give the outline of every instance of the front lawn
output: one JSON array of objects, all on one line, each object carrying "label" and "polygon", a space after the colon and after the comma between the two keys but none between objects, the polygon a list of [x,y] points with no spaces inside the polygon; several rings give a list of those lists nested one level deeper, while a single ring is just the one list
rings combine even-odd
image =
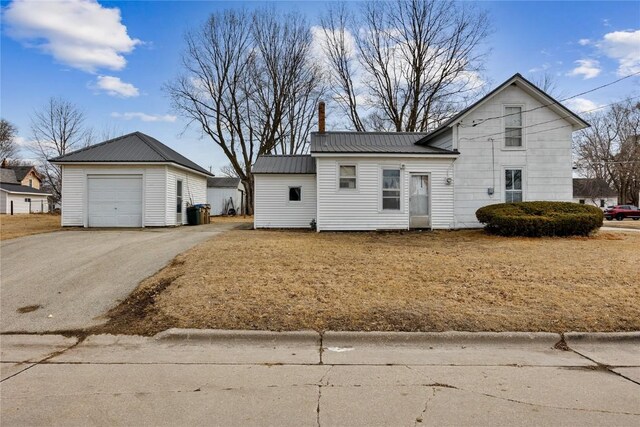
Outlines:
[{"label": "front lawn", "polygon": [[640,220],[624,219],[626,220],[620,221],[604,221],[603,226],[604,227],[625,228],[636,229],[640,230]]},{"label": "front lawn", "polygon": [[52,214],[24,214],[8,215],[4,214],[0,216],[0,240],[6,240],[29,235],[42,233],[59,230],[61,229],[61,222],[60,215]]},{"label": "front lawn", "polygon": [[317,233],[305,231],[257,231],[236,229],[214,238],[177,257],[170,265],[142,283],[128,299],[110,313],[111,320],[103,332],[143,334],[153,334],[170,327],[201,328],[290,330],[313,329],[317,330],[482,331],[623,331],[640,330],[640,234],[602,232],[591,238],[506,238],[487,235],[482,231],[378,233]]}]

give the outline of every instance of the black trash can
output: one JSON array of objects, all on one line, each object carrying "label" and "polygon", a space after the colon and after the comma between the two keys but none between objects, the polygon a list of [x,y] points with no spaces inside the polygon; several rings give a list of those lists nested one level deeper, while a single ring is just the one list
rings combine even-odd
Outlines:
[{"label": "black trash can", "polygon": [[198,225],[200,224],[199,209],[194,206],[188,206],[186,212],[187,210],[187,221],[188,225]]}]

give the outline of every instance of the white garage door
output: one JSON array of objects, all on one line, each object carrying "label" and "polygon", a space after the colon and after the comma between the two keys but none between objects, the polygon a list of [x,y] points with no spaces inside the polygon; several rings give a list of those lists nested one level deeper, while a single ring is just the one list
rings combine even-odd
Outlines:
[{"label": "white garage door", "polygon": [[138,175],[122,175],[120,176],[88,176],[88,227],[142,227],[142,177]]}]

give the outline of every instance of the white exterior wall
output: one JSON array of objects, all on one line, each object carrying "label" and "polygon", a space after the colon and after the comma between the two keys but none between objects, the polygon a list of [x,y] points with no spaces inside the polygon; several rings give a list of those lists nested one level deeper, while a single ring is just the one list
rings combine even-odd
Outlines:
[{"label": "white exterior wall", "polygon": [[[572,165],[572,129],[568,122],[559,120],[560,116],[548,108],[543,108],[523,113],[523,126],[530,126],[536,123],[552,122],[523,129],[523,148],[504,148],[504,119],[490,120],[471,128],[472,121],[504,115],[504,105],[521,105],[524,111],[541,106],[541,103],[517,87],[512,85],[500,92],[472,111],[454,131],[454,137],[457,131],[457,147],[461,154],[455,162],[455,206],[456,228],[481,227],[475,216],[476,209],[489,204],[503,203],[505,199],[504,170],[511,168],[519,168],[523,170],[523,201],[545,200],[550,201],[573,201]],[[489,196],[488,191],[490,187],[494,187],[494,194]]]},{"label": "white exterior wall", "polygon": [[[207,202],[211,207],[211,215],[222,215],[225,202],[229,200],[229,198],[233,198],[234,206],[237,214],[241,214],[240,210],[243,196],[241,191],[236,188],[230,188],[208,187],[207,190]],[[241,183],[239,188],[243,188]]]},{"label": "white exterior wall", "polygon": [[580,200],[584,200],[585,204],[595,206],[600,208],[600,201],[603,200],[605,201],[604,206],[605,207],[617,205],[617,198],[603,197],[592,198],[586,197],[580,197],[572,199],[574,203],[580,203]]},{"label": "white exterior wall", "polygon": [[[446,184],[447,177],[453,177],[453,158],[393,158],[359,157],[325,158],[317,157],[318,195],[318,230],[365,230],[388,229],[409,229],[409,180],[412,173],[430,174],[430,205],[431,226],[435,229],[453,228],[454,223],[453,213],[454,187]],[[406,167],[401,170],[401,205],[399,211],[383,211],[381,198],[382,188],[382,167],[400,167],[403,163]],[[357,185],[356,190],[339,189],[339,164],[348,165],[356,165]]]},{"label": "white exterior wall", "polygon": [[[316,219],[316,210],[317,206],[316,199],[316,175],[310,174],[254,174],[254,228],[309,228],[311,220]],[[301,186],[301,202],[289,202],[289,187]]]},{"label": "white exterior wall", "polygon": [[[143,182],[143,226],[160,226],[175,225],[175,215],[169,220],[168,211],[175,212],[175,178],[182,175],[184,184],[184,195],[183,199],[185,204],[190,200],[189,194],[193,194],[194,203],[206,203],[206,177],[188,172],[171,166],[161,165],[62,165],[62,226],[87,226],[87,189],[88,175],[141,175]],[[170,191],[169,182],[173,182],[173,192]],[[186,224],[186,211],[184,211],[184,221]],[[168,205],[170,198],[172,202]]]},{"label": "white exterior wall", "polygon": [[178,225],[176,221],[176,201],[177,193],[176,184],[177,180],[182,180],[183,184],[182,213],[182,224],[187,224],[187,216],[186,209],[189,204],[203,204],[207,203],[207,192],[206,177],[176,167],[166,166],[166,175],[165,221],[166,225]]},{"label": "white exterior wall", "polygon": [[[24,194],[8,193],[4,191],[0,191],[0,213],[5,214],[11,214],[11,203],[13,200],[13,210],[14,214],[22,214],[46,212],[48,211],[48,203],[47,196],[34,194]],[[31,198],[31,210],[29,202],[25,202],[27,198]]]}]

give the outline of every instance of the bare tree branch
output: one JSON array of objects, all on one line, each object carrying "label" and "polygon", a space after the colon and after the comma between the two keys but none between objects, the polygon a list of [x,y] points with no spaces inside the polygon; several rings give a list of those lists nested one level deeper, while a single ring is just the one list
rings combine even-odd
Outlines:
[{"label": "bare tree branch", "polygon": [[4,119],[0,119],[0,161],[6,159],[14,159],[18,156],[19,148],[15,141],[17,134],[17,128],[13,124],[8,121]]}]

